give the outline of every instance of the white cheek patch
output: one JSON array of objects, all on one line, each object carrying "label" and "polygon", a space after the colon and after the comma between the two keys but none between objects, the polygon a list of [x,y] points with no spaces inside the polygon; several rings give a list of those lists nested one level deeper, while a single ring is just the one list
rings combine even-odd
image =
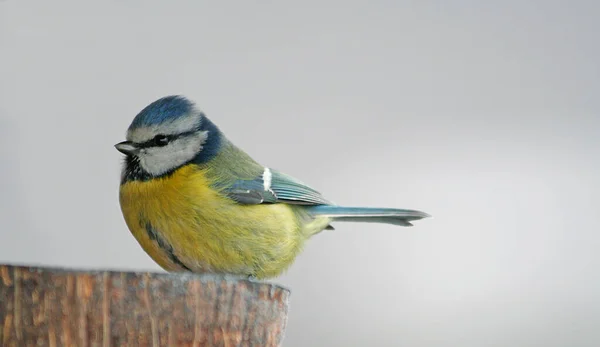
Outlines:
[{"label": "white cheek patch", "polygon": [[186,116],[181,117],[169,122],[164,122],[159,125],[155,125],[128,130],[126,137],[127,140],[137,143],[142,143],[154,138],[157,134],[168,135],[175,135],[193,130],[197,128],[201,122],[202,114],[200,111],[192,111]]},{"label": "white cheek patch", "polygon": [[141,167],[147,172],[154,176],[159,176],[184,164],[194,158],[202,149],[208,137],[208,131],[202,131],[194,134],[182,137],[175,140],[163,147],[153,147],[142,149],[138,155]]}]

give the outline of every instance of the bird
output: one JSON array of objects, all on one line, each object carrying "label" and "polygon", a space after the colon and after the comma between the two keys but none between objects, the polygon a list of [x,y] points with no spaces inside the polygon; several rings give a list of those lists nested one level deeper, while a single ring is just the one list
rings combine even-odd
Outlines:
[{"label": "bird", "polygon": [[324,230],[333,230],[332,222],[363,222],[384,223],[401,226],[411,226],[413,221],[429,217],[427,213],[415,210],[387,208],[347,207],[337,205],[303,182],[278,170],[260,164],[239,148],[187,97],[180,95],[169,95],[151,102],[136,115],[127,130],[125,140],[113,146],[124,155],[119,188],[119,202],[126,225],[142,248],[160,267],[169,272],[189,272],[237,275],[259,280],[277,277],[286,272],[304,247],[307,240]]}]

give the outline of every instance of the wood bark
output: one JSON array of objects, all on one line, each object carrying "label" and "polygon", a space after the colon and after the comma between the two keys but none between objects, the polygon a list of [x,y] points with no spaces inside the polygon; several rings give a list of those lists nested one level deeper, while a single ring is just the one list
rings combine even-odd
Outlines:
[{"label": "wood bark", "polygon": [[219,275],[199,275],[187,273],[150,273],[103,271],[77,271],[49,268],[0,265],[0,346],[80,346],[84,347],[135,346],[281,346],[287,320],[289,291],[278,285]]}]

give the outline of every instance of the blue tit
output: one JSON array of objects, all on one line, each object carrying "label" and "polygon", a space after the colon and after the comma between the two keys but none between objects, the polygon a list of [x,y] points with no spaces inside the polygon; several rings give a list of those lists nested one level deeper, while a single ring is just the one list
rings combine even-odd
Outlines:
[{"label": "blue tit", "polygon": [[181,96],[168,96],[153,102],[136,115],[126,133],[126,140],[115,145],[116,149],[125,155],[120,184],[120,204],[126,224],[143,249],[165,270],[220,273],[248,276],[260,279],[276,277],[290,266],[309,238],[325,229],[333,229],[330,224],[339,221],[385,223],[410,227],[412,222],[429,216],[425,213],[413,210],[384,208],[344,207],[332,203],[317,191],[298,180],[275,169],[261,165],[227,139],[217,126],[189,100]]}]

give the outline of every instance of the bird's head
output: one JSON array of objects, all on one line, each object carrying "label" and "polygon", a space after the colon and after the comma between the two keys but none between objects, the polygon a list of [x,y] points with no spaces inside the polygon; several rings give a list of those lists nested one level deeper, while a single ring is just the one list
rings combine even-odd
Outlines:
[{"label": "bird's head", "polygon": [[182,96],[167,96],[153,102],[144,108],[133,120],[126,133],[126,140],[115,145],[116,149],[126,155],[122,181],[145,180],[166,175],[191,162],[201,163],[210,159],[218,150],[221,140],[221,134],[217,127],[189,100]]}]

